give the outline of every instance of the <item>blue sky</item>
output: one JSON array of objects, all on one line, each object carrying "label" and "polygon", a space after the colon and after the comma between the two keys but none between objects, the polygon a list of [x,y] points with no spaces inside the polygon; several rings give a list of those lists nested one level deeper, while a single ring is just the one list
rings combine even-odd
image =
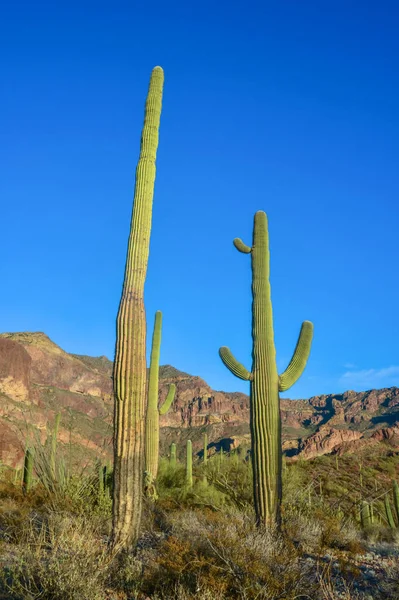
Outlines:
[{"label": "blue sky", "polygon": [[251,322],[250,259],[233,249],[233,237],[251,240],[254,212],[265,209],[269,219],[272,294],[278,367],[281,372],[290,360],[303,319],[314,321],[315,335],[310,360],[301,380],[284,396],[293,398],[399,384],[398,234],[399,84],[399,8],[396,2],[333,1],[215,2],[188,3],[88,2],[9,2],[2,6],[0,24],[1,81],[0,178],[2,259],[0,263],[0,331],[44,331],[66,351],[113,358],[116,314],[120,297],[144,107],[151,69],[156,65],[164,67],[165,79],[149,264],[145,295],[150,336],[156,309],[164,312],[161,362],[202,377],[215,389],[248,391],[247,384],[233,377],[218,357],[218,347],[226,344],[249,369],[251,362]]}]

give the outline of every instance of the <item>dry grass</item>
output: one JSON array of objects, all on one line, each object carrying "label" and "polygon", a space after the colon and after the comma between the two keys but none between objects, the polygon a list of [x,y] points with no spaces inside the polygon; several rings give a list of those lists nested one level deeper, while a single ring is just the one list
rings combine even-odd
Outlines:
[{"label": "dry grass", "polygon": [[26,521],[24,528],[19,527],[18,545],[13,553],[9,555],[1,579],[3,590],[10,600],[38,599],[45,600],[103,600],[105,579],[108,573],[110,559],[107,554],[106,544],[102,543],[100,535],[88,518],[51,513],[44,519],[42,515],[33,517]]},{"label": "dry grass", "polygon": [[[195,484],[192,490],[181,489],[185,474],[181,469],[171,472],[166,463],[161,469],[158,490],[160,497],[158,503],[145,502],[142,534],[136,554],[122,554],[114,558],[107,553],[107,538],[110,528],[110,496],[99,497],[95,481],[95,466],[90,474],[57,479],[50,487],[38,482],[29,495],[23,495],[19,484],[0,482],[0,546],[2,561],[1,582],[4,599],[15,600],[147,600],[306,600],[365,599],[351,582],[357,581],[361,572],[346,559],[361,554],[374,535],[376,539],[394,544],[394,533],[381,526],[363,533],[350,514],[345,514],[333,504],[313,492],[309,501],[308,467],[294,466],[284,471],[283,528],[281,532],[256,530],[249,487],[250,465],[246,462],[226,459],[222,465],[211,464],[206,471],[198,464],[194,470]],[[375,594],[375,598],[394,598],[399,571],[393,567]]]}]

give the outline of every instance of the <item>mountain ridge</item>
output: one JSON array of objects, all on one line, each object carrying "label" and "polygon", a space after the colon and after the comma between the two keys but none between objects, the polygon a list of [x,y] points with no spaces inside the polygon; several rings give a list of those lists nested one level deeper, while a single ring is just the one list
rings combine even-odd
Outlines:
[{"label": "mountain ridge", "polygon": [[[44,439],[51,427],[57,412],[61,411],[60,441],[67,440],[68,419],[73,419],[76,427],[75,440],[77,445],[90,447],[92,454],[110,459],[112,452],[112,425],[113,413],[112,362],[105,356],[93,357],[66,352],[42,332],[0,333],[0,461],[11,464],[20,464],[23,455],[24,435],[21,429],[31,429]],[[399,445],[399,388],[392,387],[362,392],[348,391],[341,394],[324,394],[307,399],[291,400],[283,397],[280,404],[283,430],[283,451],[294,461],[297,457],[310,458],[326,453],[346,451],[383,440]],[[171,441],[183,443],[190,437],[197,452],[201,449],[203,431],[207,431],[210,445],[215,451],[222,446],[227,452],[241,445],[249,446],[249,396],[241,392],[226,392],[213,390],[201,377],[180,371],[171,365],[162,365],[160,369],[160,402],[165,398],[170,383],[176,383],[176,397],[170,411],[161,418],[161,452],[166,455]]]}]

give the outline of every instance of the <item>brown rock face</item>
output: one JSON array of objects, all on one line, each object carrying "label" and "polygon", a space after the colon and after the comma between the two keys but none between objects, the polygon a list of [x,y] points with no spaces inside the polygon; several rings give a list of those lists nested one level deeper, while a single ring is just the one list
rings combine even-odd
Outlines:
[{"label": "brown rock face", "polygon": [[160,420],[161,427],[182,427],[186,428],[201,427],[214,423],[228,423],[232,425],[248,420],[249,400],[246,394],[217,392],[212,390],[201,378],[187,375],[180,375],[163,379],[163,369],[167,371],[170,367],[161,367],[160,396],[161,403],[165,399],[170,383],[175,383],[176,387],[175,399],[172,407]]},{"label": "brown rock face", "polygon": [[324,454],[330,453],[338,448],[342,445],[349,442],[360,439],[362,436],[362,432],[345,429],[335,429],[327,425],[320,427],[318,432],[310,436],[299,444],[299,453],[302,457],[307,459]]},{"label": "brown rock face", "polygon": [[[0,456],[1,461],[14,466],[22,461],[22,450],[29,424],[43,441],[51,429],[57,412],[61,412],[59,445],[72,443],[81,450],[81,463],[86,462],[96,456],[102,456],[104,461],[112,458],[112,427],[113,411],[112,388],[112,362],[105,357],[90,357],[66,353],[43,333],[0,333]],[[308,400],[281,400],[281,412],[283,428],[283,448],[288,456],[309,458],[324,453],[351,451],[366,444],[376,444],[385,440],[393,445],[399,445],[399,387],[363,392],[348,391],[343,394],[314,396]],[[160,400],[164,400],[170,383],[175,383],[177,388],[175,400],[170,411],[161,418],[160,448],[163,455],[167,454],[171,442],[176,442],[183,449],[187,439],[192,438],[194,452],[201,453],[205,428],[208,435],[210,453],[221,448],[227,451],[250,446],[249,425],[249,398],[245,394],[214,391],[199,377],[191,376],[167,365],[160,367]]]},{"label": "brown rock face", "polygon": [[9,339],[0,338],[0,393],[6,395],[16,401],[28,401],[30,386],[30,371],[32,362],[31,358],[24,348],[19,344]]},{"label": "brown rock face", "polygon": [[112,383],[110,378],[101,373],[95,373],[92,369],[84,368],[78,356],[68,354],[51,341],[43,332],[34,333],[2,334],[3,341],[13,341],[22,346],[31,358],[31,377],[33,382],[41,385],[55,387],[77,393],[99,397],[109,401],[112,394]]}]

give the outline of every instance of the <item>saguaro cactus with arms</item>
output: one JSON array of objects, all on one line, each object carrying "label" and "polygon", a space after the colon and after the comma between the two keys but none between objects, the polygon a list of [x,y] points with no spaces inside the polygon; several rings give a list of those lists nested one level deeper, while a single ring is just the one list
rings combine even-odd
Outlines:
[{"label": "saguaro cactus with arms", "polygon": [[267,216],[262,210],[255,214],[252,247],[247,246],[238,237],[234,241],[235,247],[242,253],[251,254],[252,268],[252,329],[253,347],[252,356],[253,360],[251,373],[238,362],[227,347],[220,348],[219,353],[224,363],[233,374],[242,379],[250,381],[250,420],[254,502],[257,521],[258,525],[276,526],[280,525],[280,511],[282,491],[282,452],[279,392],[289,389],[297,380],[303,372],[309,355],[313,333],[313,324],[307,320],[303,323],[294,354],[286,370],[279,376],[277,371],[274,341],[271,295],[269,276],[269,250]]}]

